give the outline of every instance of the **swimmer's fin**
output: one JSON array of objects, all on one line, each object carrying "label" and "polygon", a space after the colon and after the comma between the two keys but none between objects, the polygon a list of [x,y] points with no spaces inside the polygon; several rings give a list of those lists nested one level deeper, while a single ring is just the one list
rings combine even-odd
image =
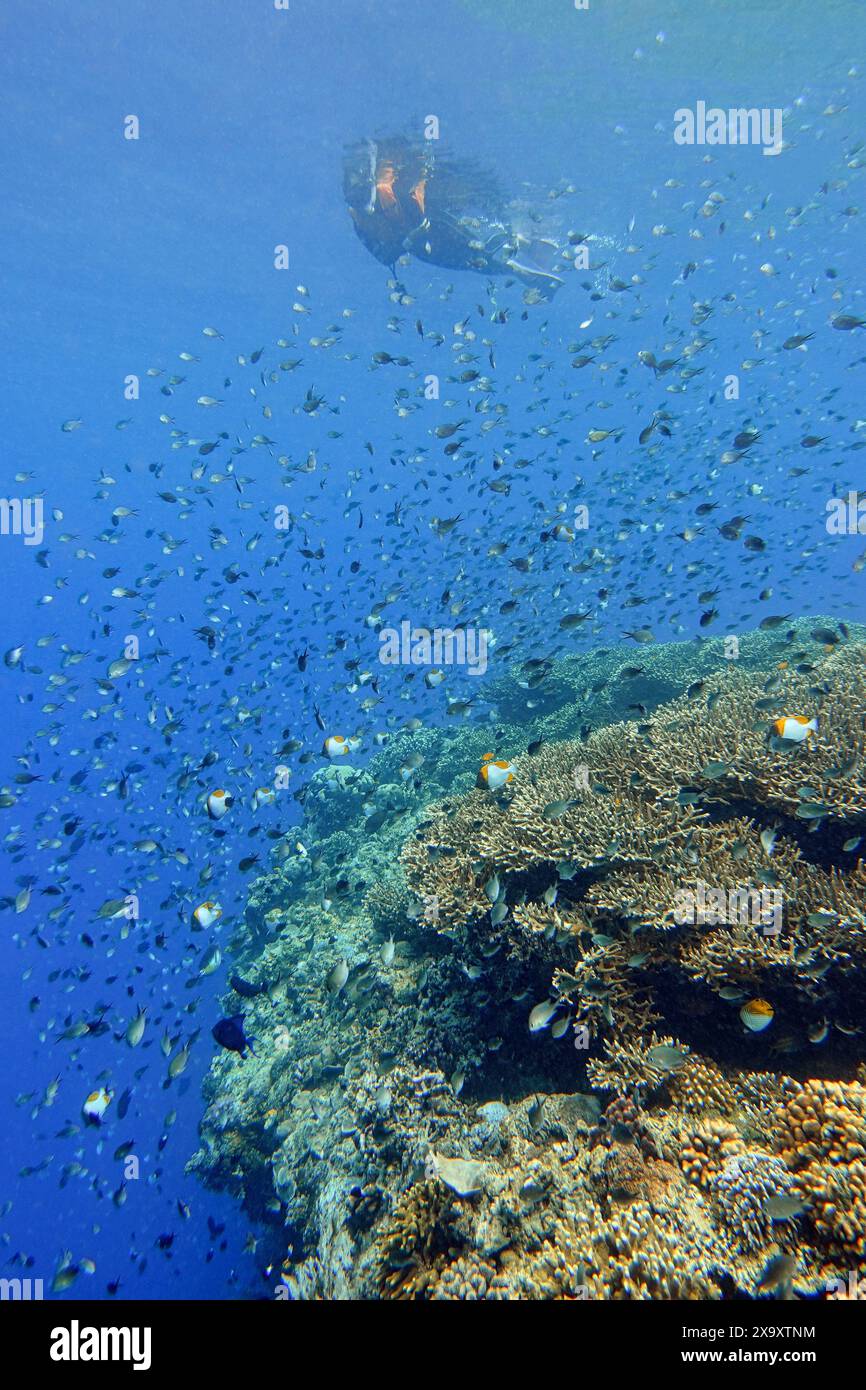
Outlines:
[{"label": "swimmer's fin", "polygon": [[535,288],[546,298],[551,298],[564,282],[562,277],[550,271],[544,270],[533,264],[524,256],[518,255],[507,260],[506,265],[515,275],[525,283]]},{"label": "swimmer's fin", "polygon": [[507,267],[524,282],[531,285],[547,298],[551,298],[565,280],[553,269],[559,258],[559,249],[554,242],[546,238],[528,239],[519,235],[516,249],[506,262]]}]

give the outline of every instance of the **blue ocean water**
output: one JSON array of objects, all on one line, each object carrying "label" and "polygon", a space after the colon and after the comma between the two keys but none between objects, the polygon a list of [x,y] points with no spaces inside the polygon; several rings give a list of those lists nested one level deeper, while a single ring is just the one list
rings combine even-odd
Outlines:
[{"label": "blue ocean water", "polygon": [[[449,618],[448,589],[524,658],[606,645],[643,626],[663,641],[751,630],[768,614],[820,613],[862,621],[861,536],[828,534],[826,501],[861,485],[864,329],[833,329],[833,318],[863,316],[862,5],[607,3],[339,3],[62,5],[50,0],[0,15],[2,91],[3,487],[6,498],[43,497],[46,534],[36,546],[5,534],[4,652],[25,651],[1,668],[4,809],[2,1074],[4,1263],[50,1281],[64,1250],[97,1266],[74,1281],[74,1296],[168,1298],[256,1293],[263,1278],[241,1209],[186,1177],[228,964],[202,978],[196,964],[210,938],[190,930],[190,910],[207,896],[223,905],[222,944],[241,920],[256,853],[267,863],[267,828],[289,829],[302,815],[293,796],[315,767],[290,756],[291,788],[273,809],[251,810],[251,788],[268,783],[288,738],[318,750],[317,706],[329,731],[386,728],[391,718],[446,724],[444,692],[382,678],[375,708],[363,712],[344,661],[376,671],[377,633],[364,620],[392,588],[388,614],[430,627]],[[493,171],[527,225],[591,240],[590,271],[570,270],[553,300],[525,304],[522,286],[412,262],[398,268],[399,292],[354,234],[341,189],[345,143],[401,131],[419,140],[431,114],[448,149]],[[702,103],[783,111],[784,150],[675,144],[674,112]],[[489,406],[507,402],[507,418],[489,433],[454,360],[460,352],[494,382]],[[585,501],[591,528],[567,556],[539,542],[540,531]],[[223,837],[202,812],[203,793],[225,783],[242,791]],[[100,1129],[81,1125],[83,1098],[105,1083],[116,1107]],[[136,893],[142,916],[125,937],[101,904]],[[119,1146],[133,1139],[142,1165],[121,1206]],[[165,1030],[175,1053],[198,1031],[186,1070],[166,1087]],[[131,633],[140,639],[141,661],[116,681],[106,675]],[[720,539],[715,526],[738,515],[761,548]],[[612,566],[590,578],[566,568],[597,546]],[[435,427],[465,419],[466,446],[449,456]],[[139,1004],[149,1010],[145,1041],[131,1049],[123,1035]],[[670,436],[647,450],[638,433],[668,411]],[[716,504],[695,540],[678,538],[705,499]],[[441,400],[418,407],[418,380],[439,375]],[[756,428],[761,440],[721,463],[737,432]],[[530,575],[487,553],[505,539],[508,558],[533,557]],[[592,611],[576,634],[558,629],[562,614]],[[476,694],[466,674],[449,681],[450,697]],[[109,1026],[59,1041],[77,1020]],[[412,369],[372,361],[380,352],[409,357]],[[291,532],[274,530],[280,503],[293,514]],[[460,524],[440,539],[434,520],[460,515]],[[680,363],[659,374],[638,353]],[[289,270],[274,269],[274,247],[288,247]],[[310,389],[325,402],[314,414],[302,410]],[[729,375],[739,377],[739,400],[724,398]],[[215,629],[213,653],[195,632]]]}]

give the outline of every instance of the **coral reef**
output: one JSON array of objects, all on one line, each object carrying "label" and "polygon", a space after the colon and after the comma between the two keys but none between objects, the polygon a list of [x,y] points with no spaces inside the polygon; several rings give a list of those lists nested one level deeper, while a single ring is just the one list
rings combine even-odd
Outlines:
[{"label": "coral reef", "polygon": [[810,1080],[800,1083],[787,1077],[782,1085],[782,1103],[777,1113],[776,1145],[783,1161],[795,1174],[797,1192],[809,1206],[816,1237],[831,1255],[850,1260],[866,1255],[866,1087],[859,1080],[850,1083]]},{"label": "coral reef", "polygon": [[[432,813],[410,838],[402,855],[409,886],[436,898],[441,928],[501,941],[513,952],[534,935],[575,938],[577,955],[554,977],[553,988],[594,1035],[609,1029],[629,1037],[643,1034],[662,1017],[656,990],[706,985],[708,994],[771,997],[775,1009],[819,1025],[831,988],[845,980],[844,1003],[853,1022],[864,1002],[866,864],[855,856],[866,815],[863,708],[866,704],[865,648],[852,644],[835,649],[808,671],[761,673],[727,670],[707,678],[659,712],[648,725],[618,724],[591,734],[583,744],[557,743],[516,759],[516,781],[498,799],[479,789]],[[812,739],[785,749],[773,745],[772,723],[781,710],[819,710],[822,730]],[[494,927],[485,884],[497,876],[508,911]]]},{"label": "coral reef", "polygon": [[773,1220],[767,1209],[774,1200],[791,1197],[794,1179],[781,1158],[759,1151],[748,1152],[729,1155],[712,1184],[712,1193],[726,1225],[743,1248],[753,1250],[766,1246],[772,1236]]},{"label": "coral reef", "polygon": [[[827,641],[824,619],[782,633],[744,635],[739,662],[727,661],[718,642],[652,648],[634,677],[623,649],[552,663],[529,749],[521,673],[492,683],[502,720],[494,738],[477,724],[396,733],[357,776],[315,775],[304,797],[304,825],[277,844],[273,869],[252,887],[246,921],[233,940],[239,972],[258,994],[226,997],[226,1012],[242,1012],[257,1053],[214,1058],[194,1172],[241,1197],[277,1252],[274,1287],[295,1298],[476,1299],[712,1299],[761,1296],[768,1259],[781,1250],[792,1257],[794,1295],[835,1296],[866,1253],[866,1072],[860,1022],[866,1002],[866,865],[858,853],[866,814],[866,648],[856,639]],[[492,749],[513,762],[515,781],[494,793],[474,786],[480,759]],[[792,713],[818,719],[818,733],[789,747],[773,735],[773,720]],[[600,715],[586,719],[584,694],[599,686]],[[643,718],[623,718],[638,679]]]}]

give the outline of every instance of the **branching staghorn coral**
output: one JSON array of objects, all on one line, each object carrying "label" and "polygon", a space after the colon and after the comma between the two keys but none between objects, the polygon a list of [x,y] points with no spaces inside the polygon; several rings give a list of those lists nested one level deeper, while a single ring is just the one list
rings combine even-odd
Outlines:
[{"label": "branching staghorn coral", "polygon": [[677,1048],[676,1040],[669,1037],[660,1038],[653,1032],[647,1039],[641,1038],[629,1045],[609,1039],[605,1041],[605,1059],[590,1059],[587,1069],[588,1080],[595,1087],[613,1091],[617,1096],[631,1095],[659,1085],[667,1075],[665,1068],[654,1062],[652,1050],[656,1048]]},{"label": "branching staghorn coral", "polygon": [[[730,670],[706,679],[697,701],[686,694],[658,711],[646,747],[643,776],[662,801],[670,796],[673,787],[691,784],[701,788],[708,801],[729,802],[740,798],[793,816],[803,803],[824,806],[832,818],[863,823],[866,818],[866,731],[863,717],[866,689],[863,646],[854,643],[834,648],[821,663],[802,663],[795,670],[779,669],[764,676]],[[818,734],[790,747],[767,738],[773,719],[792,714],[819,718]],[[723,775],[713,769],[718,762],[730,765]],[[814,794],[804,799],[800,792],[805,782]]]},{"label": "branching staghorn coral", "polygon": [[[642,1034],[665,1019],[656,997],[659,980],[679,975],[683,989],[708,988],[721,1001],[765,997],[803,1026],[816,1028],[834,1004],[834,987],[845,979],[845,996],[837,1008],[855,1013],[866,1000],[866,866],[856,856],[859,829],[866,817],[866,648],[852,643],[835,647],[820,661],[765,674],[725,668],[657,712],[648,723],[609,725],[582,742],[553,744],[515,760],[516,780],[498,795],[479,789],[434,808],[403,848],[403,865],[412,891],[436,897],[440,930],[500,943],[513,952],[520,937],[545,936],[565,946],[565,961],[554,972],[552,990],[595,1035],[610,1031],[624,1039]],[[818,733],[787,748],[773,734],[771,722],[781,714],[818,717]],[[497,920],[486,884],[498,883]]]}]

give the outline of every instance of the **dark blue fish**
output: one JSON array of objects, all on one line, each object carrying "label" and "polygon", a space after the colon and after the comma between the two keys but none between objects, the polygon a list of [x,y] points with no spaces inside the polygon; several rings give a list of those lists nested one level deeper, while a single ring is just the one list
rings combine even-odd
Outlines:
[{"label": "dark blue fish", "polygon": [[217,1043],[226,1049],[238,1052],[243,1058],[247,1048],[253,1053],[252,1040],[247,1038],[244,1031],[244,1017],[241,1013],[232,1017],[220,1019],[212,1030],[212,1035]]},{"label": "dark blue fish", "polygon": [[254,984],[245,980],[237,974],[233,974],[230,979],[230,983],[233,990],[243,997],[251,998],[265,992],[265,986],[261,984]]}]

